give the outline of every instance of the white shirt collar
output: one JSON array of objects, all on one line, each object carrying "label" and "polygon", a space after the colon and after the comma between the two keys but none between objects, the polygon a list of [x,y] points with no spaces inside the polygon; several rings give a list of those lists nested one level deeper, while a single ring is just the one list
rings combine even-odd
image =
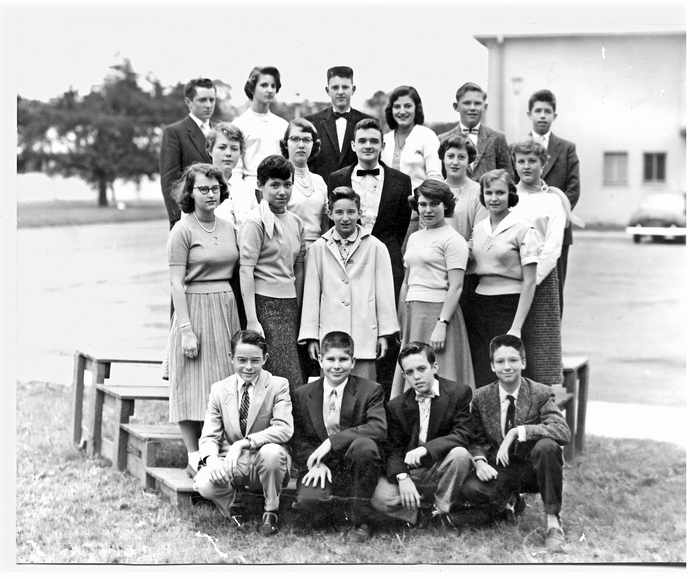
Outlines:
[{"label": "white shirt collar", "polygon": [[209,131],[211,127],[210,124],[209,120],[203,121],[195,116],[191,113],[189,113],[189,117],[194,121],[197,126],[205,132],[205,133]]},{"label": "white shirt collar", "polygon": [[324,377],[323,384],[324,395],[328,395],[333,388],[336,388],[338,394],[342,393],[349,379],[349,376],[339,385],[335,387],[331,386]]},{"label": "white shirt collar", "polygon": [[[468,129],[467,128],[461,121],[459,123],[460,129],[462,132]],[[474,126],[472,130],[474,130],[474,129],[478,131],[480,130],[481,123],[479,122]]]},{"label": "white shirt collar", "polygon": [[[434,397],[438,397],[440,395],[439,382],[437,378],[434,378],[433,381],[431,388],[431,392],[433,393]],[[418,392],[415,393],[418,395]]]},{"label": "white shirt collar", "polygon": [[507,403],[507,396],[513,396],[516,402],[517,402],[518,397],[521,384],[518,385],[516,389],[512,393],[508,393],[500,384],[498,385],[499,391],[499,395],[501,404]]},{"label": "white shirt collar", "polygon": [[[234,375],[235,385],[238,390],[240,394],[241,391],[242,393],[242,389],[245,383],[245,381],[237,374]],[[251,385],[254,387],[256,386],[260,378],[259,374],[255,381],[253,381]]]}]

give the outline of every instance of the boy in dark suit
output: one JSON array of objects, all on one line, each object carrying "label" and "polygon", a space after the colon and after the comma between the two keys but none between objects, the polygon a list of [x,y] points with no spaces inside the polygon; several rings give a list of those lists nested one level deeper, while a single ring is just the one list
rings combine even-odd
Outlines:
[{"label": "boy in dark suit", "polygon": [[350,335],[344,332],[331,332],[322,338],[320,364],[324,375],[321,379],[298,387],[293,393],[294,436],[292,442],[295,462],[300,468],[300,482],[295,507],[300,511],[313,512],[336,495],[350,497],[353,527],[349,537],[358,542],[365,542],[370,536],[371,507],[369,503],[382,468],[382,459],[379,446],[386,438],[386,416],[383,404],[383,390],[379,384],[350,374],[354,365],[354,344]]},{"label": "boy in dark suit", "polygon": [[171,229],[180,218],[180,209],[171,195],[172,186],[181,176],[185,168],[194,163],[211,163],[212,159],[206,149],[205,136],[210,130],[210,119],[216,106],[216,90],[212,80],[205,78],[199,78],[188,81],[184,91],[184,101],[189,110],[189,115],[180,121],[165,127],[163,131],[159,165],[161,188]]},{"label": "boy in dark suit", "polygon": [[508,147],[505,136],[501,133],[487,127],[482,122],[482,118],[488,106],[486,93],[477,83],[467,82],[458,88],[453,106],[454,110],[459,114],[460,120],[458,124],[450,130],[439,135],[439,141],[443,141],[449,137],[459,135],[469,138],[478,151],[475,159],[470,165],[470,177],[477,182],[483,174],[491,170],[499,168],[506,169],[513,177],[514,173]]},{"label": "boy in dark suit", "polygon": [[381,130],[377,121],[371,117],[360,121],[356,124],[351,145],[358,158],[357,164],[346,167],[331,174],[328,183],[328,190],[332,191],[339,186],[348,186],[360,195],[361,201],[362,225],[387,246],[391,260],[396,300],[398,297],[404,274],[403,261],[401,247],[409,225],[411,211],[407,201],[411,191],[411,181],[408,176],[385,165],[379,159],[384,144]]},{"label": "boy in dark suit", "polygon": [[463,485],[472,469],[471,456],[466,447],[477,434],[469,409],[472,393],[469,387],[439,377],[435,353],[429,345],[413,341],[399,352],[399,364],[410,389],[389,401],[387,407],[388,429],[386,477],[381,477],[371,501],[375,509],[391,517],[398,518],[413,524],[417,522],[419,507],[432,506],[432,518],[454,526],[449,514],[453,505],[463,502],[461,494]]},{"label": "boy in dark suit", "polygon": [[[543,145],[548,154],[548,158],[542,173],[542,178],[548,185],[558,188],[566,194],[573,210],[580,196],[579,161],[574,143],[558,137],[551,132],[551,126],[557,116],[555,95],[549,90],[545,89],[534,92],[528,100],[528,116],[532,123],[531,138]],[[560,313],[563,313],[563,291],[567,269],[569,247],[572,243],[572,232],[571,223],[565,228],[561,254],[557,263],[557,267],[559,279]]]},{"label": "boy in dark suit", "polygon": [[357,163],[357,157],[351,146],[355,126],[358,121],[370,117],[364,113],[351,108],[351,98],[356,89],[353,79],[354,73],[352,68],[345,66],[337,66],[327,69],[327,85],[325,89],[331,101],[331,107],[306,117],[317,130],[321,144],[320,153],[308,161],[311,172],[320,174],[327,183],[331,173],[343,167]]},{"label": "boy in dark suit", "polygon": [[481,423],[489,445],[474,444],[470,448],[475,464],[475,474],[464,485],[463,492],[469,502],[479,505],[496,505],[496,510],[501,510],[510,496],[516,497],[510,505],[516,513],[525,506],[519,492],[540,492],[546,515],[545,545],[549,551],[560,551],[566,543],[559,516],[561,508],[563,487],[563,461],[561,445],[568,444],[571,434],[564,418],[555,403],[553,391],[550,387],[522,377],[522,371],[525,367],[525,353],[521,339],[511,335],[501,335],[493,338],[489,345],[491,366],[498,380],[477,390],[472,401],[471,411],[474,419]]}]

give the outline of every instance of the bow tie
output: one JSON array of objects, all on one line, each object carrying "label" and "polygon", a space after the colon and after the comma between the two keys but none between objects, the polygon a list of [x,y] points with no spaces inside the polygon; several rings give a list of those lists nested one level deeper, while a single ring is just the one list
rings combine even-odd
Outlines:
[{"label": "bow tie", "polygon": [[462,134],[464,135],[473,134],[477,134],[478,136],[479,130],[479,129],[475,127],[473,128],[463,128],[462,130]]},{"label": "bow tie", "polygon": [[380,173],[380,169],[378,168],[374,168],[376,169],[363,170],[365,169],[358,169],[357,172],[357,176],[360,177],[368,175],[372,175],[373,176],[378,177]]},{"label": "bow tie", "polygon": [[333,113],[334,119],[343,118],[347,121],[348,119],[349,121],[350,113],[348,112],[344,112],[342,113],[333,111]]},{"label": "bow tie", "polygon": [[435,396],[434,392],[431,392],[427,394],[421,394],[416,392],[415,397],[417,402],[422,402],[422,401],[434,398]]}]

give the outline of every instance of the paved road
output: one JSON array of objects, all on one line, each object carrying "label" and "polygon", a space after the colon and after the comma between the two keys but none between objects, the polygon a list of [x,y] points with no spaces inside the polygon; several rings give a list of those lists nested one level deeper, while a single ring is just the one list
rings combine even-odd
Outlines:
[{"label": "paved road", "polygon": [[[168,225],[163,221],[19,230],[17,239],[18,311],[18,351],[17,368],[19,378],[70,382],[73,350],[80,347],[88,351],[161,354],[167,333],[168,293],[165,247]],[[590,399],[610,403],[633,403],[681,407],[685,404],[684,380],[685,362],[683,285],[686,246],[666,244],[635,245],[621,233],[579,232],[570,254],[570,271],[565,300],[563,340],[565,352],[590,356],[592,371]]]}]

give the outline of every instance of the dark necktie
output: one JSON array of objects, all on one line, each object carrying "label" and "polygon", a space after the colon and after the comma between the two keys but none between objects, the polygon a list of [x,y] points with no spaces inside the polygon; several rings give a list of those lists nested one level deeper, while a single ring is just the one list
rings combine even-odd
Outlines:
[{"label": "dark necktie", "polygon": [[515,426],[515,398],[511,395],[507,395],[508,405],[504,430],[504,436]]},{"label": "dark necktie", "polygon": [[342,113],[333,111],[333,115],[336,120],[339,118],[344,118],[346,121],[349,120],[350,113],[348,112],[344,112]]},{"label": "dark necktie", "polygon": [[363,170],[365,169],[358,169],[357,172],[357,176],[360,177],[368,175],[372,175],[376,177],[378,177],[380,173],[380,169],[378,168],[374,168],[376,169]]},{"label": "dark necktie", "polygon": [[246,382],[243,387],[243,393],[240,405],[239,414],[239,422],[241,433],[244,437],[246,434],[248,413],[249,409],[249,392],[250,384]]}]

